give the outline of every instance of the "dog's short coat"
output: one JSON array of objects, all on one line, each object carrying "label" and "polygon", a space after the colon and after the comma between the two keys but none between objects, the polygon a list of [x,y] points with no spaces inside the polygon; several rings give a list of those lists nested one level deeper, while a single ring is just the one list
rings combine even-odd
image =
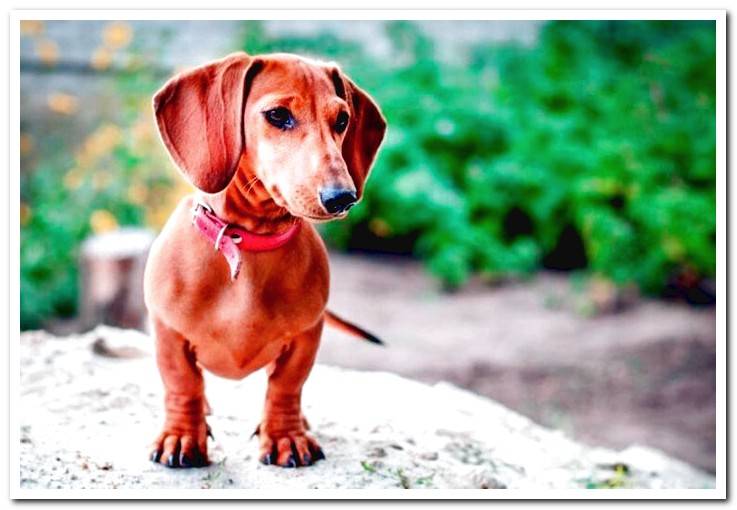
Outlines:
[{"label": "dog's short coat", "polygon": [[157,362],[165,388],[166,421],[153,446],[152,459],[172,467],[207,465],[207,409],[201,367],[223,377],[241,379],[259,368],[267,367],[268,386],[264,411],[258,430],[261,462],[287,467],[309,465],[324,456],[315,439],[306,432],[307,424],[300,407],[301,389],[313,365],[325,319],[341,322],[326,310],[329,285],[327,252],[320,237],[308,221],[288,244],[272,251],[242,252],[240,274],[232,280],[226,260],[192,225],[192,210],[196,202],[206,203],[220,219],[255,233],[277,234],[299,220],[323,221],[343,217],[352,203],[358,200],[387,126],[377,104],[334,65],[285,54],[254,56],[237,53],[172,78],[154,97],[154,110],[161,137],[177,167],[200,192],[182,199],[151,249],[145,272],[145,298],[156,340]]}]

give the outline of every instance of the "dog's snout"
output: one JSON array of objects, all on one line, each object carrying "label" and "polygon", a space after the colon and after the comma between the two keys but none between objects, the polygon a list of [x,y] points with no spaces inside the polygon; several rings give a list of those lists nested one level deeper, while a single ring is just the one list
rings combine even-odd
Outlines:
[{"label": "dog's snout", "polygon": [[343,212],[347,210],[355,204],[357,200],[356,191],[347,189],[327,187],[320,190],[319,193],[320,200],[325,209],[332,214]]}]

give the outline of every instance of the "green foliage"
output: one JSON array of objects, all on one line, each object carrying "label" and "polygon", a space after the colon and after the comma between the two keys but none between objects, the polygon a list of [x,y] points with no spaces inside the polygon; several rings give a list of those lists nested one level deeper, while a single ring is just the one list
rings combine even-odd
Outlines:
[{"label": "green foliage", "polygon": [[628,464],[617,463],[612,465],[602,465],[598,467],[608,470],[610,469],[614,472],[612,475],[602,479],[593,476],[578,481],[587,489],[626,489],[630,484],[631,473]]},{"label": "green foliage", "polygon": [[565,22],[546,26],[539,44],[522,59],[518,50],[501,52],[497,69],[502,79],[495,95],[509,107],[511,125],[519,126],[505,158],[522,172],[532,168],[537,175],[530,200],[519,204],[529,212],[536,226],[541,250],[549,250],[562,225],[570,221],[582,234],[591,270],[602,273],[618,283],[635,282],[649,292],[660,289],[670,272],[687,265],[703,276],[715,275],[715,39],[713,23],[687,22]]},{"label": "green foliage", "polygon": [[[21,330],[42,327],[45,320],[55,317],[71,317],[76,313],[78,298],[78,260],[82,241],[92,233],[101,233],[121,225],[148,225],[160,228],[163,218],[171,212],[173,204],[168,198],[180,183],[160,146],[151,117],[150,98],[161,79],[142,69],[137,72],[121,75],[114,85],[114,96],[120,102],[116,118],[105,119],[74,147],[55,147],[33,164],[26,160],[22,161],[21,183],[20,276],[20,314]],[[51,121],[62,127],[65,120],[51,116]]]},{"label": "green foliage", "polygon": [[[165,165],[152,154],[144,157],[127,132],[121,132],[119,137],[114,135],[116,129],[108,124],[95,132],[89,139],[96,144],[110,146],[104,155],[96,156],[84,166],[80,166],[82,155],[64,161],[44,162],[33,170],[22,175],[21,186],[22,211],[21,218],[21,269],[20,273],[21,293],[21,329],[40,327],[43,320],[53,317],[68,317],[75,314],[77,307],[78,275],[77,271],[80,243],[93,232],[100,233],[120,225],[145,225],[157,220],[150,213],[158,213],[158,204],[169,213],[172,206],[165,199],[173,181]],[[113,138],[105,142],[100,138],[100,134]],[[145,203],[157,196],[155,205]]]},{"label": "green foliage", "polygon": [[406,489],[416,488],[417,486],[432,487],[435,472],[432,472],[428,475],[420,477],[413,480],[402,468],[386,469],[379,469],[376,462],[371,462],[364,460],[360,462],[362,467],[367,473],[391,480],[396,482],[397,486]]},{"label": "green foliage", "polygon": [[127,179],[112,180],[104,189],[97,189],[92,179],[85,179],[77,189],[71,189],[64,185],[64,173],[53,167],[43,165],[23,177],[22,196],[24,201],[33,205],[21,230],[21,270],[20,274],[21,294],[21,329],[27,329],[40,326],[42,321],[50,317],[67,317],[75,314],[77,303],[77,263],[80,242],[93,230],[90,220],[96,210],[103,223],[107,217],[122,224],[143,224],[142,208],[130,203],[126,195]]},{"label": "green foliage", "polygon": [[[372,59],[351,47],[345,53],[328,37],[326,56],[340,61],[346,71],[378,100],[388,120],[389,131],[362,202],[345,221],[325,226],[326,234],[336,246],[391,246],[392,240],[413,239],[412,251],[427,261],[428,268],[451,286],[461,285],[476,271],[491,277],[526,274],[540,267],[543,257],[554,249],[566,224],[573,226],[583,239],[589,269],[622,284],[633,281],[649,292],[659,291],[670,273],[685,266],[702,276],[715,275],[715,30],[713,22],[574,21],[546,23],[535,46],[480,46],[449,63],[438,58],[433,44],[414,23],[398,22],[387,24],[392,59]],[[244,47],[249,51],[276,50],[319,52],[326,38],[269,40],[252,25]],[[368,231],[373,238],[359,239]]]},{"label": "green foliage", "polygon": [[26,329],[38,326],[44,318],[51,316],[68,315],[75,309],[76,297],[76,267],[74,255],[70,250],[58,248],[75,246],[86,233],[86,224],[58,225],[68,221],[70,217],[58,208],[58,204],[62,204],[66,198],[63,187],[59,186],[59,182],[52,183],[35,172],[24,177],[21,186],[25,191],[24,201],[38,203],[38,210],[31,213],[25,213],[27,219],[21,230],[20,243],[21,268],[20,273],[21,294],[20,299],[21,328]]},{"label": "green foliage", "polygon": [[[474,273],[489,278],[526,275],[538,269],[559,244],[564,229],[573,229],[582,239],[589,270],[620,284],[633,282],[648,292],[657,292],[672,272],[685,268],[699,276],[715,276],[715,27],[713,22],[673,21],[570,21],[544,24],[535,45],[482,45],[458,52],[448,61],[416,24],[408,22],[386,23],[390,58],[373,57],[359,45],[328,34],[271,38],[259,22],[244,22],[241,47],[251,53],[287,51],[338,61],[348,74],[377,100],[387,117],[389,130],[362,201],[345,220],[324,225],[324,233],[334,247],[410,252],[426,261],[428,269],[450,287],[460,286]],[[21,187],[21,327],[37,327],[48,317],[73,315],[76,310],[78,246],[84,236],[119,224],[161,226],[186,186],[167,160],[151,122],[150,97],[163,78],[150,72],[153,55],[134,72],[121,75],[113,87],[120,104],[115,118],[107,119],[76,147],[61,147],[57,139],[45,138],[39,161],[23,160]]]}]

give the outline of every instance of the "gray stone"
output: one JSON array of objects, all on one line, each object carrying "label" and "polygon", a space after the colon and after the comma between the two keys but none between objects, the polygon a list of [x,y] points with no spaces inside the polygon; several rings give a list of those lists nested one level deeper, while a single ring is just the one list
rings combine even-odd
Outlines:
[{"label": "gray stone", "polygon": [[[211,466],[202,469],[172,470],[147,461],[147,447],[163,421],[162,388],[153,358],[151,338],[138,332],[101,327],[87,334],[59,339],[42,332],[23,333],[19,349],[22,362],[20,424],[23,433],[33,432],[33,443],[20,443],[20,486],[28,488],[342,488],[574,488],[597,487],[669,488],[709,488],[715,485],[714,477],[654,450],[635,446],[619,451],[584,446],[553,430],[546,429],[495,402],[445,383],[428,385],[383,372],[359,372],[317,364],[304,389],[304,411],[328,458],[312,467],[289,470],[259,464],[255,456],[257,441],[248,437],[259,419],[266,382],[262,372],[237,382],[207,376],[208,395],[214,414],[208,418],[217,439],[210,442]],[[91,347],[100,337],[150,353],[140,358],[113,358],[96,355]],[[427,452],[439,452],[434,460],[428,460]],[[59,468],[67,474],[59,478]]]}]

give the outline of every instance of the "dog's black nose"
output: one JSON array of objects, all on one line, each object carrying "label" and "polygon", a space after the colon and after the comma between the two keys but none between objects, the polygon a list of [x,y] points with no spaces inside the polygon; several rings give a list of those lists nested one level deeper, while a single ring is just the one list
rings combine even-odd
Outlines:
[{"label": "dog's black nose", "polygon": [[332,214],[343,212],[349,209],[357,200],[356,192],[351,190],[336,188],[325,188],[319,191],[320,200],[327,211]]}]

